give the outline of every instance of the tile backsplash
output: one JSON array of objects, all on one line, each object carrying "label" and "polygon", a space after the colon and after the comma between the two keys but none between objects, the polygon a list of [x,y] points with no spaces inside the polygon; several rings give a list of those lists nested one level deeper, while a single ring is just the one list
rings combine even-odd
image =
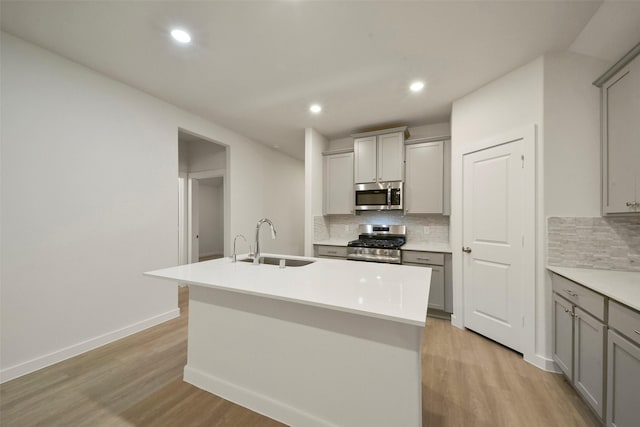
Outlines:
[{"label": "tile backsplash", "polygon": [[401,211],[393,212],[363,212],[357,215],[346,215],[314,216],[314,241],[333,239],[343,239],[352,240],[358,238],[358,225],[365,224],[407,225],[407,241],[414,243],[426,242],[443,243],[449,243],[449,217],[441,215],[403,215]]},{"label": "tile backsplash", "polygon": [[550,217],[547,219],[548,245],[547,250],[548,264],[556,266],[633,271],[640,271],[640,217],[619,217],[615,218],[601,217],[586,218],[566,217]]}]

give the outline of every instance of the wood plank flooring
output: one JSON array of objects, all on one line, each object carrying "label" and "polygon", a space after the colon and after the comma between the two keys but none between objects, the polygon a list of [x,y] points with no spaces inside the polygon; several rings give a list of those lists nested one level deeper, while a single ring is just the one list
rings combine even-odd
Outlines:
[{"label": "wood plank flooring", "polygon": [[[278,426],[282,424],[196,388],[182,381],[182,370],[186,362],[188,288],[180,288],[181,317],[39,371],[0,385],[0,426],[211,426],[215,427]],[[422,360],[423,366],[423,426],[537,426],[599,426],[598,422],[562,376],[544,372],[523,361],[520,355],[470,331],[458,330],[443,320],[429,318],[425,330]]]}]

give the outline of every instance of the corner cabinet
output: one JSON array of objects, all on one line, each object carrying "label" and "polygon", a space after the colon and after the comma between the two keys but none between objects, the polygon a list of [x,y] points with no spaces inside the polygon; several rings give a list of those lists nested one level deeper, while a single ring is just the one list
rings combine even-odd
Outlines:
[{"label": "corner cabinet", "polygon": [[434,141],[432,142],[408,143],[405,147],[405,156],[406,162],[404,195],[405,205],[405,213],[412,214],[429,214],[436,213],[449,215],[448,188],[448,176],[449,170],[446,159],[448,144],[444,141]]},{"label": "corner cabinet", "polygon": [[323,213],[326,215],[343,214],[350,214],[354,213],[353,173],[354,167],[354,152],[350,152],[328,153],[324,154],[324,194]]},{"label": "corner cabinet", "polygon": [[640,44],[593,84],[601,87],[602,95],[602,186],[602,210],[604,215],[640,213],[640,57],[637,56],[640,51]]},{"label": "corner cabinet", "polygon": [[404,139],[406,128],[394,128],[392,132],[385,133],[373,132],[352,135],[354,138],[354,179],[352,184],[394,181],[404,181]]},{"label": "corner cabinet", "polygon": [[552,347],[554,360],[583,399],[608,427],[637,427],[640,414],[640,312],[553,272],[552,277],[553,296]]}]

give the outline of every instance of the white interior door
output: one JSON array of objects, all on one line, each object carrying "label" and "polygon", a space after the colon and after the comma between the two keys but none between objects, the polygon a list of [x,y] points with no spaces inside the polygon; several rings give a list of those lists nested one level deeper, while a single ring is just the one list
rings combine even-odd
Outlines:
[{"label": "white interior door", "polygon": [[189,215],[189,234],[191,243],[189,246],[189,262],[194,263],[199,261],[199,183],[197,179],[190,178],[188,186],[189,203],[188,204],[190,210]]},{"label": "white interior door", "polygon": [[522,353],[521,335],[523,331],[523,235],[524,174],[523,139],[463,155],[463,168],[463,280],[464,320],[465,326],[502,344]]}]

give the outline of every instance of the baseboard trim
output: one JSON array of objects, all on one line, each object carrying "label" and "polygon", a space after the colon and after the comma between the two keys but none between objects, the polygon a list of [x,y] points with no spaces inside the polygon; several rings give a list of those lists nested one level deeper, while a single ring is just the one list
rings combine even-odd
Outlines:
[{"label": "baseboard trim", "polygon": [[0,384],[52,365],[112,342],[157,325],[166,321],[179,317],[180,313],[179,307],[164,313],[149,318],[117,330],[90,339],[64,348],[22,363],[0,370]]},{"label": "baseboard trim", "polygon": [[229,382],[220,378],[191,367],[188,364],[184,369],[184,381],[206,391],[273,419],[289,425],[302,425],[312,427],[338,427],[328,421],[317,417],[260,393]]},{"label": "baseboard trim", "polygon": [[537,354],[531,356],[527,356],[526,354],[523,358],[526,362],[531,364],[545,371],[555,373],[560,373],[562,372],[557,365],[554,360],[546,358]]}]

